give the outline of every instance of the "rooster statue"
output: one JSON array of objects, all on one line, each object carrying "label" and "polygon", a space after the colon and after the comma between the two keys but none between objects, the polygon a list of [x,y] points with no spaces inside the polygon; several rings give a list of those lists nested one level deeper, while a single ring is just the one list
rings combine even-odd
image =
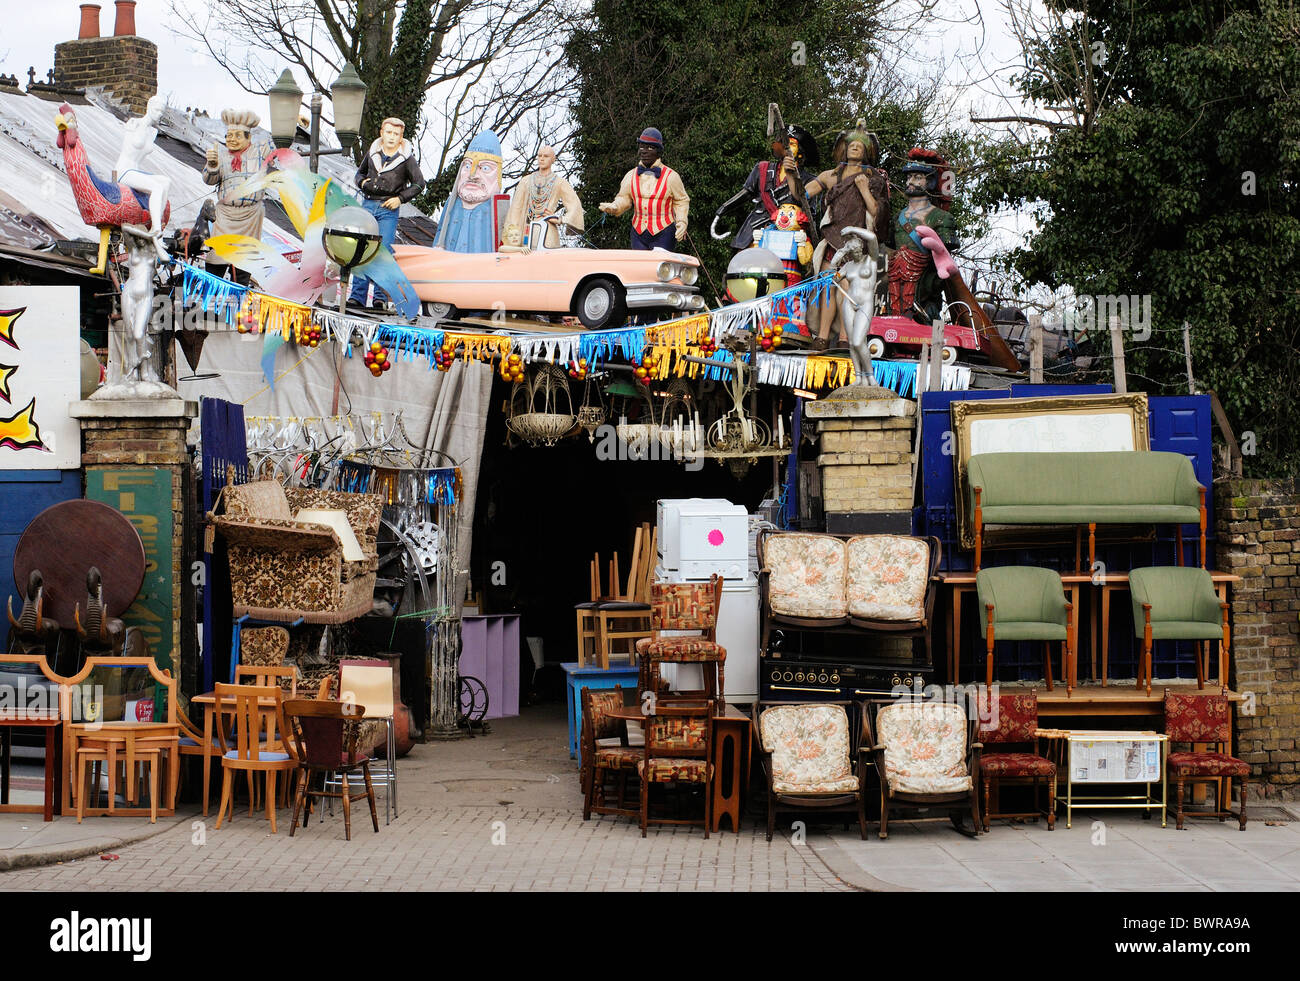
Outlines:
[{"label": "rooster statue", "polygon": [[77,128],[76,117],[68,104],[62,104],[54,120],[59,131],[57,145],[63,152],[66,171],[83,221],[100,229],[98,261],[92,272],[102,273],[106,270],[109,239],[114,226],[120,229],[126,250],[128,275],[121,286],[122,342],[120,362],[110,351],[108,384],[91,396],[95,399],[134,398],[176,398],[176,393],[161,380],[161,366],[148,330],[153,310],[155,272],[158,258],[169,259],[159,240],[171,213],[166,197],[169,184],[164,176],[144,172],[141,162],[152,147],[163,108],[161,97],[151,97],[144,117],[129,120],[113,183],[100,177],[90,167]]},{"label": "rooster statue", "polygon": [[[148,195],[133,190],[123,183],[107,181],[98,176],[90,166],[79,136],[76,118],[70,106],[64,102],[54,120],[59,131],[57,145],[63,152],[65,168],[83,221],[100,229],[98,260],[91,273],[101,274],[105,271],[109,239],[112,228],[129,224],[150,229],[151,219]],[[163,224],[170,219],[170,203],[163,210]]]}]

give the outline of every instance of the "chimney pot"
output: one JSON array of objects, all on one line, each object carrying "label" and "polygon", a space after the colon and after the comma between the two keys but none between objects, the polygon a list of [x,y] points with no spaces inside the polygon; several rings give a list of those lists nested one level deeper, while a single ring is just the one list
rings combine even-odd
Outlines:
[{"label": "chimney pot", "polygon": [[81,18],[78,39],[99,38],[99,19],[101,7],[99,4],[91,4],[80,4]]},{"label": "chimney pot", "polygon": [[116,12],[114,36],[131,36],[136,34],[135,15],[136,0],[115,0]]}]

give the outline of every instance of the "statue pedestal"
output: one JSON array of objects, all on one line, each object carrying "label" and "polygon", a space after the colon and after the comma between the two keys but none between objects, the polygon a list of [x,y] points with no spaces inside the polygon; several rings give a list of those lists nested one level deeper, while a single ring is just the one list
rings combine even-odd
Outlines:
[{"label": "statue pedestal", "polygon": [[913,446],[916,404],[885,388],[857,384],[838,389],[824,398],[804,405],[805,417],[817,424],[822,445],[817,465],[821,468],[826,530],[831,533],[888,533],[911,534]]},{"label": "statue pedestal", "polygon": [[[179,673],[183,692],[192,693],[198,676],[194,613],[196,540],[187,525],[194,511],[193,469],[185,438],[192,419],[197,415],[198,403],[177,398],[150,398],[138,399],[95,399],[71,403],[70,414],[79,420],[82,433],[82,463],[86,476],[86,497],[110,505],[125,514],[139,533],[145,547],[146,571],[140,593],[122,618],[127,627],[139,626],[159,666]],[[105,578],[112,576],[111,568],[102,569]]]}]

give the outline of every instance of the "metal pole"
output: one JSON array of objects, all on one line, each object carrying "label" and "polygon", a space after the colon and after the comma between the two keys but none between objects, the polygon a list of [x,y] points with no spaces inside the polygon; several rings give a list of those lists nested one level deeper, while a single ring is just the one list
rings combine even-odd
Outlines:
[{"label": "metal pole", "polygon": [[320,92],[313,92],[310,105],[311,109],[310,139],[309,150],[309,168],[313,174],[318,172],[319,157],[320,125],[322,106],[322,96]]},{"label": "metal pole", "polygon": [[1029,339],[1030,368],[1029,375],[1031,384],[1043,384],[1043,362],[1044,358],[1042,317],[1036,314],[1029,317],[1030,330]]},{"label": "metal pole", "polygon": [[1125,358],[1120,318],[1113,315],[1110,319],[1109,330],[1112,343],[1114,378],[1115,387],[1118,394],[1127,394],[1127,388]]},{"label": "metal pole", "polygon": [[1190,328],[1188,322],[1185,320],[1182,328],[1183,339],[1189,394],[1196,394],[1193,372],[1190,339]]}]

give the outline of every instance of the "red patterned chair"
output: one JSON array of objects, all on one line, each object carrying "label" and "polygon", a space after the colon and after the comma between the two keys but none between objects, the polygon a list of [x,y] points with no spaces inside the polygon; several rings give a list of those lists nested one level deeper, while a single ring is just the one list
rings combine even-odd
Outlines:
[{"label": "red patterned chair", "polygon": [[1247,822],[1246,801],[1251,766],[1243,761],[1228,755],[1232,733],[1231,707],[1225,695],[1191,695],[1177,694],[1166,689],[1164,697],[1165,730],[1171,745],[1175,743],[1200,743],[1216,745],[1217,750],[1208,752],[1171,752],[1167,760],[1167,766],[1175,781],[1176,803],[1176,828],[1182,831],[1184,824],[1183,798],[1185,783],[1218,782],[1226,777],[1228,792],[1217,801],[1216,811],[1196,816],[1213,816],[1223,821],[1230,817],[1231,779],[1240,778],[1239,830],[1244,830]]},{"label": "red patterned chair", "polygon": [[[628,773],[635,774],[643,755],[642,748],[629,746],[626,720],[610,718],[610,710],[623,707],[624,702],[622,686],[616,686],[612,689],[594,691],[585,687],[581,688],[582,715],[580,745],[581,779],[584,796],[584,820],[589,820],[591,813],[637,816],[637,811],[624,805]],[[605,800],[606,781],[611,775],[617,778],[617,806],[609,807]],[[619,745],[609,745],[615,738]]]},{"label": "red patterned chair", "polygon": [[[656,670],[651,680],[653,666],[660,663],[700,663],[704,676],[704,696],[722,704],[725,690],[725,649],[716,642],[716,625],[724,579],[714,574],[707,583],[653,583],[651,587],[651,622],[653,636],[636,641],[636,650],[639,660],[639,694],[653,689],[663,695],[664,689]],[[697,631],[692,635],[663,635],[663,631]]]},{"label": "red patterned chair", "polygon": [[650,823],[692,825],[701,822],[692,818],[649,817],[650,787],[656,784],[697,785],[703,789],[704,810],[703,825],[707,840],[712,823],[712,786],[713,772],[712,755],[714,702],[710,699],[689,699],[677,697],[652,699],[646,705],[651,709],[644,722],[645,741],[643,758],[638,762],[638,773],[641,779],[640,804],[640,829],[643,838]]},{"label": "red patterned chair", "polygon": [[768,802],[767,841],[773,840],[776,811],[809,808],[825,812],[855,810],[863,840],[868,837],[865,804],[866,766],[857,753],[862,734],[862,706],[853,702],[828,702],[813,704],[759,703],[754,709],[754,731],[759,733],[759,760],[766,780]]},{"label": "red patterned chair", "polygon": [[[980,745],[975,739],[976,720],[968,720],[963,707],[950,702],[901,700],[878,709],[874,725],[867,716],[867,750],[876,765],[881,784],[881,820],[878,837],[887,839],[890,806],[894,803],[922,808],[939,807],[950,810],[950,819],[957,832],[976,838],[980,828],[977,792],[974,777],[980,771]],[[968,809],[975,826],[969,831],[962,824],[962,812]]]},{"label": "red patterned chair", "polygon": [[[1055,804],[1056,764],[1035,752],[1001,752],[1001,747],[1027,743],[1037,748],[1038,713],[1036,690],[1025,694],[998,694],[996,703],[991,702],[989,688],[981,689],[979,697],[980,726],[976,732],[983,747],[980,756],[979,777],[982,781],[984,793],[983,830],[988,833],[990,818],[1032,818],[1036,821],[1040,813],[1045,813],[1048,830],[1055,830]],[[1010,779],[1032,779],[1035,807],[1038,800],[1039,780],[1046,781],[1047,807],[1045,812],[1013,813],[992,813],[990,804],[991,787]]]}]

